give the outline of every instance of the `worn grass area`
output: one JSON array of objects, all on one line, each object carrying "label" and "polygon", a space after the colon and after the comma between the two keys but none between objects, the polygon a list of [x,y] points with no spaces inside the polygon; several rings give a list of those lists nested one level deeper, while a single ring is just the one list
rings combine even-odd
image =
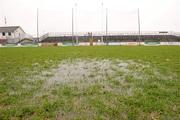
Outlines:
[{"label": "worn grass area", "polygon": [[91,119],[161,119],[169,119],[178,120],[180,116],[180,47],[176,46],[144,47],[133,47],[111,46],[103,46],[99,47],[79,47],[45,48],[0,48],[0,119],[40,119]]}]

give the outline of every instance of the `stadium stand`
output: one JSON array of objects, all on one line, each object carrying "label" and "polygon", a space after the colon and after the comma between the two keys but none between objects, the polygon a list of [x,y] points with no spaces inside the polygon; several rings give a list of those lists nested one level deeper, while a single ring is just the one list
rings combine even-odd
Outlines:
[{"label": "stadium stand", "polygon": [[90,36],[86,33],[78,33],[73,36],[73,40],[71,34],[72,33],[48,33],[44,35],[40,38],[40,42],[43,43],[60,43],[58,42],[65,43],[70,43],[74,42],[75,44],[78,40],[78,43],[83,42],[89,42],[89,40],[92,36],[93,38],[93,42],[97,42],[101,40],[103,35],[103,40],[105,43],[108,42],[127,42],[180,42],[180,33],[170,32],[142,32],[140,36],[140,41],[139,40],[139,36],[137,32],[111,32],[107,34],[109,35],[107,36],[101,34],[103,33],[94,33],[92,34],[94,35]]}]

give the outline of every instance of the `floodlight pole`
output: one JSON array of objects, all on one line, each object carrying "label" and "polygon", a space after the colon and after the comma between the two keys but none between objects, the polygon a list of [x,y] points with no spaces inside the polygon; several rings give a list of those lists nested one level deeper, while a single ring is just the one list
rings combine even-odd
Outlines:
[{"label": "floodlight pole", "polygon": [[141,29],[140,20],[140,16],[139,7],[138,9],[138,43],[140,46],[141,36]]},{"label": "floodlight pole", "polygon": [[7,25],[7,21],[6,16],[4,17],[5,27]]},{"label": "floodlight pole", "polygon": [[75,44],[76,44],[80,43],[78,41],[77,28],[77,3],[75,3],[75,13],[74,17],[75,21],[75,34],[74,32],[75,36],[74,34],[75,38]]},{"label": "floodlight pole", "polygon": [[72,45],[74,45],[74,8],[72,8]]},{"label": "floodlight pole", "polygon": [[106,45],[108,45],[108,8],[106,8]]},{"label": "floodlight pole", "polygon": [[39,11],[37,7],[37,40],[39,43]]},{"label": "floodlight pole", "polygon": [[103,9],[104,3],[102,1],[102,8],[100,9],[102,9],[101,13],[102,11],[101,16],[101,23],[102,21],[101,26],[101,31],[102,29],[101,33],[102,31],[101,42],[104,42],[103,37]]}]

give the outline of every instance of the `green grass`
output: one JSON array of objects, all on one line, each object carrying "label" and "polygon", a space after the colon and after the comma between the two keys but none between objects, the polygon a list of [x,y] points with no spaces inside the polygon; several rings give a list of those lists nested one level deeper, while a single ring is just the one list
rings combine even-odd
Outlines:
[{"label": "green grass", "polygon": [[[44,119],[54,119],[58,118],[65,119],[134,119],[169,119],[178,120],[180,117],[180,46],[169,46],[147,47],[140,46],[135,47],[119,46],[98,46],[96,47],[60,47],[38,48],[0,48],[0,119],[35,119],[39,120]],[[73,85],[69,84],[58,84],[45,90],[42,88],[45,82],[46,82],[42,76],[42,72],[47,70],[56,69],[58,64],[62,61],[67,59],[73,60],[78,59],[96,59],[101,60],[108,59],[113,60],[117,59],[126,61],[128,60],[132,60],[138,63],[149,64],[150,68],[142,68],[137,65],[128,67],[128,69],[136,71],[140,70],[139,72],[148,76],[143,79],[135,79],[132,74],[126,75],[124,83],[120,81],[116,80],[112,77],[108,77],[104,84],[98,82],[83,88],[82,91],[77,84],[84,85],[81,82]],[[48,74],[44,76],[46,79],[51,78],[54,74]],[[122,76],[125,74],[118,70],[117,76]],[[132,89],[132,94],[127,94],[126,92]],[[158,74],[154,74],[154,70],[158,71]],[[124,91],[121,94],[118,90]],[[93,80],[94,75],[90,75]],[[158,77],[159,73],[162,77]],[[111,89],[107,91],[107,87]]]}]

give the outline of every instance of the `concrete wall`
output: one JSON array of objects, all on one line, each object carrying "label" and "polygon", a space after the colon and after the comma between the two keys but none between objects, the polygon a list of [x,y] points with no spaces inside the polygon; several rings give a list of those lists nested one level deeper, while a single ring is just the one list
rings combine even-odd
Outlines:
[{"label": "concrete wall", "polygon": [[23,39],[22,38],[24,37],[26,33],[20,28],[19,28],[15,30],[13,34],[14,36],[12,37],[17,38]]},{"label": "concrete wall", "polygon": [[160,45],[180,45],[180,42],[160,42]]}]

